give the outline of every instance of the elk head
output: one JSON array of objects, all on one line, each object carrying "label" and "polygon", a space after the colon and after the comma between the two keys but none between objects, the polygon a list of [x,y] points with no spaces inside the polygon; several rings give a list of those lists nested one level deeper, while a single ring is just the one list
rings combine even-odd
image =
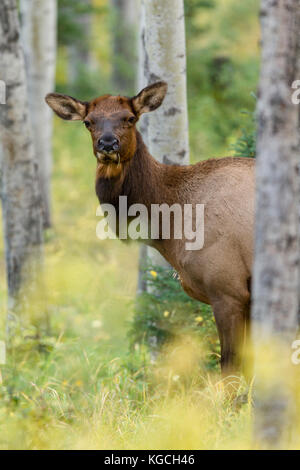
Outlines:
[{"label": "elk head", "polygon": [[46,96],[46,102],[61,119],[73,121],[81,120],[91,134],[94,154],[98,161],[98,167],[103,176],[110,177],[114,177],[121,173],[123,165],[131,160],[136,151],[136,124],[140,116],[144,113],[153,111],[159,107],[162,103],[167,91],[167,84],[164,82],[158,82],[144,88],[140,93],[132,98],[121,96],[104,95],[89,102],[81,101],[69,96],[56,93],[51,93]]}]

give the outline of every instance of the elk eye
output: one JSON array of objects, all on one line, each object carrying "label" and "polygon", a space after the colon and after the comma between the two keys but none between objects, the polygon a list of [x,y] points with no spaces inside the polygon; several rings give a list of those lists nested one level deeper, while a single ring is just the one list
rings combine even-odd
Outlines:
[{"label": "elk eye", "polygon": [[92,124],[88,121],[84,121],[84,126],[85,124],[86,128],[89,128],[91,125]]},{"label": "elk eye", "polygon": [[132,124],[135,122],[135,117],[133,116],[128,118],[128,122]]}]

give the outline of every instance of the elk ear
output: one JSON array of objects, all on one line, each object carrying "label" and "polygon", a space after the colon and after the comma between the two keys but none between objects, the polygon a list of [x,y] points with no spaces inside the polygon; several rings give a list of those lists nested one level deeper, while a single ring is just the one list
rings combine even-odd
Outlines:
[{"label": "elk ear", "polygon": [[132,98],[132,104],[137,116],[140,116],[141,114],[153,111],[159,107],[162,103],[165,97],[167,90],[168,86],[166,82],[161,81],[148,86],[141,91],[138,95]]},{"label": "elk ear", "polygon": [[73,121],[78,120],[82,120],[86,117],[87,113],[87,103],[78,100],[67,95],[60,94],[56,93],[51,93],[46,96],[45,101],[59,117],[65,120],[71,120]]}]

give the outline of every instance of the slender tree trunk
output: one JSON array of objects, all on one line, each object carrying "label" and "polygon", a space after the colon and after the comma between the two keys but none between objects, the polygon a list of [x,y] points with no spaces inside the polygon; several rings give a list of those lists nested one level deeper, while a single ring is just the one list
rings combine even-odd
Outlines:
[{"label": "slender tree trunk", "polygon": [[[137,86],[138,90],[141,90],[148,85],[148,79],[147,75],[148,67],[147,63],[146,42],[146,21],[145,0],[140,0],[139,6],[138,17],[139,21],[138,42],[138,65],[137,82]],[[148,147],[148,119],[149,115],[146,113],[141,116],[139,125],[139,129],[143,137],[144,142]]]},{"label": "slender tree trunk", "polygon": [[0,11],[0,79],[5,81],[7,89],[7,96],[6,105],[0,105],[0,138],[2,149],[2,199],[7,277],[10,313],[21,313],[23,295],[26,281],[26,286],[32,281],[36,280],[38,267],[40,262],[42,249],[42,228],[41,201],[37,176],[37,166],[35,156],[28,107],[24,59],[19,37],[20,30],[16,0],[2,0]]},{"label": "slender tree trunk", "polygon": [[256,378],[255,437],[263,447],[280,447],[285,445],[286,434],[289,430],[293,402],[291,390],[292,377],[291,362],[291,345],[297,326],[299,271],[299,229],[298,225],[299,185],[297,170],[299,158],[298,108],[292,102],[291,84],[297,77],[297,34],[296,19],[299,7],[298,0],[276,1],[262,0],[261,7],[262,47],[262,60],[257,111],[258,115],[256,229],[252,316],[254,321],[253,331],[256,359]]},{"label": "slender tree trunk", "polygon": [[[145,7],[145,0],[141,0],[139,11],[139,23],[138,46],[138,90],[142,90],[148,84],[147,81],[146,73],[148,69],[146,61],[147,60],[145,38],[146,33],[145,28],[146,28]],[[148,249],[146,245],[141,245],[139,252],[139,268],[138,272],[137,295],[147,291],[147,283],[145,279],[145,273],[147,266]],[[139,129],[146,145],[148,145],[148,119],[149,115],[147,114],[142,115],[140,120]]]},{"label": "slender tree trunk", "polygon": [[186,57],[185,42],[184,9],[182,0],[166,0],[162,2],[158,0],[154,0],[145,3],[145,14],[146,25],[145,34],[146,56],[145,63],[148,84],[162,79],[168,83],[168,92],[162,107],[157,110],[155,114],[149,115],[149,125],[148,132],[150,153],[165,164],[187,164],[189,159],[188,123],[186,87]]},{"label": "slender tree trunk", "polygon": [[44,99],[47,93],[55,88],[56,51],[57,19],[57,7],[56,0],[21,0],[20,5],[21,9],[22,27],[22,44],[24,47],[27,75],[29,101],[35,151],[39,162],[39,177],[40,187],[43,203],[43,218],[44,228],[51,227],[51,188],[52,154],[51,144],[52,136],[52,114]]},{"label": "slender tree trunk", "polygon": [[[296,18],[296,28],[298,33],[297,36],[297,48],[296,79],[300,81],[300,4],[299,6]],[[300,331],[300,274],[299,272],[298,287],[298,331]],[[298,103],[298,147],[300,150],[300,103]],[[299,190],[298,203],[298,212],[299,216],[298,220],[299,224],[298,230],[299,236],[300,238],[300,192]],[[298,160],[298,173],[300,179],[300,157]]]},{"label": "slender tree trunk", "polygon": [[[151,154],[165,164],[189,164],[189,149],[186,81],[186,56],[184,10],[183,0],[166,0],[162,2],[158,0],[144,1],[145,14],[144,53],[144,74],[148,84],[161,80],[168,82],[168,92],[163,104],[155,113],[149,115],[147,129],[148,146]],[[169,266],[157,251],[149,248],[148,255],[153,265]]]},{"label": "slender tree trunk", "polygon": [[112,26],[113,50],[112,65],[113,63],[113,73],[112,75],[115,92],[119,94],[131,94],[135,92],[137,56],[137,32],[138,10],[137,0],[111,0],[112,10],[112,18],[111,22]]}]

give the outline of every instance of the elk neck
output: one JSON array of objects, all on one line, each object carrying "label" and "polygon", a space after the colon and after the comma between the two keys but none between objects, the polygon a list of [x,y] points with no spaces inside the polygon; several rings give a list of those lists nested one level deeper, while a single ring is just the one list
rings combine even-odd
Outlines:
[{"label": "elk neck", "polygon": [[143,204],[149,209],[152,204],[160,204],[164,203],[171,204],[178,202],[176,196],[178,193],[176,187],[179,180],[175,175],[181,167],[177,166],[171,166],[160,163],[151,156],[144,142],[140,133],[136,130],[137,145],[135,154],[130,161],[122,164],[122,170],[118,176],[107,178],[102,176],[96,175],[96,193],[100,203],[108,203],[113,205],[118,212],[119,202],[119,196],[127,196],[127,206],[137,203]]}]

